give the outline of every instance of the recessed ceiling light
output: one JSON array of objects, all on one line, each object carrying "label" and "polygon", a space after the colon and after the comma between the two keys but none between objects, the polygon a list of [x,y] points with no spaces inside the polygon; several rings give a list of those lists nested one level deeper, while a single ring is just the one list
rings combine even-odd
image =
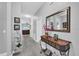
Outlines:
[{"label": "recessed ceiling light", "polygon": [[31,15],[27,15],[29,14],[23,16],[26,16],[24,17],[31,18]]}]

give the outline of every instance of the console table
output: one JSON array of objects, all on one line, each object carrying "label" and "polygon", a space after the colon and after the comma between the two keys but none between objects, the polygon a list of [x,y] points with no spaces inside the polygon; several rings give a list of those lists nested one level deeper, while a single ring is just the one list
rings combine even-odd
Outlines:
[{"label": "console table", "polygon": [[57,42],[54,38],[54,37],[42,35],[41,37],[41,41],[46,42],[44,43],[48,44],[58,50],[59,50],[60,54],[60,55],[69,56],[70,44],[72,42],[61,39],[58,38]]}]

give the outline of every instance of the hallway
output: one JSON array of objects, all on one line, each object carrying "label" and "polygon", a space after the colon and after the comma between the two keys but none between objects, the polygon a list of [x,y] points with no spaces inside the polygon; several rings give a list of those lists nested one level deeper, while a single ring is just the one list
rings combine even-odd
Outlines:
[{"label": "hallway", "polygon": [[[67,56],[65,55],[70,56],[79,56],[79,46],[78,48],[79,40],[79,19],[78,21],[79,17],[79,1],[78,3],[76,2],[0,2],[0,56],[46,56],[50,54],[52,55],[50,56],[62,56],[60,55]],[[41,48],[42,46],[42,50],[43,52],[41,55],[40,51],[41,53]],[[40,45],[41,42],[41,46]]]},{"label": "hallway", "polygon": [[43,56],[43,54],[40,54],[41,49],[39,44],[35,42],[32,38],[28,36],[24,36],[23,43],[23,48],[22,52],[14,54],[14,56]]}]

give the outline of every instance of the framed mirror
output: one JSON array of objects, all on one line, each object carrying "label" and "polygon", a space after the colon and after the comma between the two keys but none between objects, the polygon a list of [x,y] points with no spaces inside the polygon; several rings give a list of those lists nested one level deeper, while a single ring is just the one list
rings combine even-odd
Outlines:
[{"label": "framed mirror", "polygon": [[62,9],[62,10],[55,13],[46,17],[46,30],[49,31],[53,31],[66,32],[70,32],[70,7],[66,7],[68,8]]}]

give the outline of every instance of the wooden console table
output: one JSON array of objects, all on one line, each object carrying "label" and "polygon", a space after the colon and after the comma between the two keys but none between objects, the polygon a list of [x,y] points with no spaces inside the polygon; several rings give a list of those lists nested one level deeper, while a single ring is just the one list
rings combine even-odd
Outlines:
[{"label": "wooden console table", "polygon": [[43,35],[42,37],[41,35],[41,41],[42,41],[48,44],[58,50],[59,50],[61,56],[62,55],[69,56],[70,43],[72,42],[61,39],[58,39],[57,41],[53,38],[55,37],[47,36]]}]

